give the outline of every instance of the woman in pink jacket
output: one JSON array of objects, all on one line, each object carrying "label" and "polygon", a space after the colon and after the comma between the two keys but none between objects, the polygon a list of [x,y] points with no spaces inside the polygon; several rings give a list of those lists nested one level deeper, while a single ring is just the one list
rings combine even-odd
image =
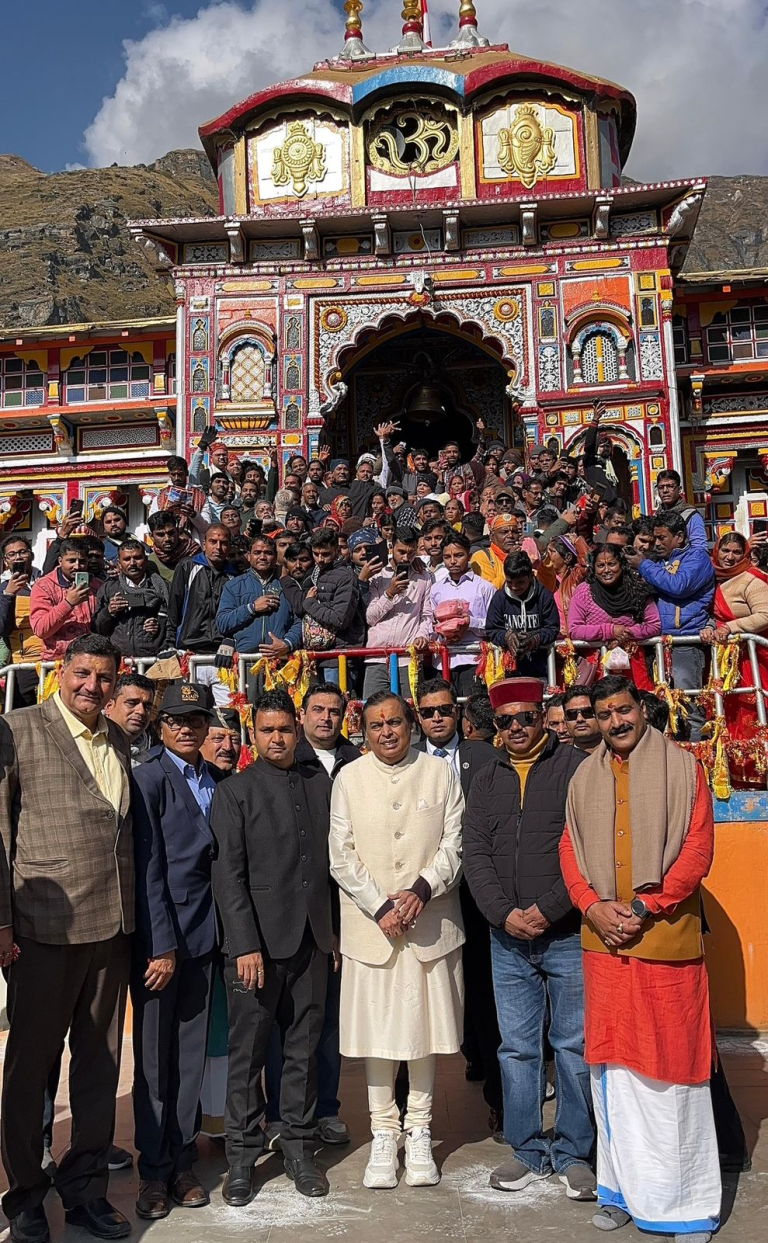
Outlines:
[{"label": "woman in pink jacket", "polygon": [[621,646],[629,649],[632,678],[641,689],[653,690],[642,648],[631,651],[635,644],[661,635],[661,622],[658,610],[648,586],[636,571],[626,564],[621,548],[615,545],[605,545],[592,554],[586,578],[574,591],[568,613],[569,636],[572,640],[603,644],[610,648]]}]

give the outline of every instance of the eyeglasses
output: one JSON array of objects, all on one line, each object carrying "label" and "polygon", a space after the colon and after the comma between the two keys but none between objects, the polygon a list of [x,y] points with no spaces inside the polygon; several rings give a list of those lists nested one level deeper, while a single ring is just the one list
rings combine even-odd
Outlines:
[{"label": "eyeglasses", "polygon": [[453,715],[456,709],[456,705],[452,704],[443,704],[433,707],[419,708],[420,716],[425,719],[431,719],[437,715],[444,718],[447,718]]},{"label": "eyeglasses", "polygon": [[580,716],[587,720],[591,720],[595,719],[595,711],[591,706],[584,708],[576,708],[574,709],[568,708],[564,710],[565,719],[570,722],[575,722]]},{"label": "eyeglasses", "polygon": [[164,715],[162,718],[163,723],[174,733],[179,733],[185,725],[193,730],[202,729],[208,722],[208,718],[201,714],[194,713],[182,716],[176,716]]},{"label": "eyeglasses", "polygon": [[539,718],[540,713],[535,710],[529,710],[511,714],[503,714],[495,717],[494,720],[496,727],[499,731],[505,731],[510,729],[513,723],[517,723],[520,726],[531,726],[535,724]]}]

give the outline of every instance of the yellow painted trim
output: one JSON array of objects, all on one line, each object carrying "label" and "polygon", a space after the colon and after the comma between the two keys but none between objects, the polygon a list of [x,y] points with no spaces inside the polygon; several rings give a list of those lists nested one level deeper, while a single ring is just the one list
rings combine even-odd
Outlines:
[{"label": "yellow painted trim", "polygon": [[294,288],[301,289],[318,290],[336,288],[340,282],[332,278],[298,278],[293,282]]},{"label": "yellow painted trim", "polygon": [[571,268],[576,271],[619,269],[627,266],[627,261],[620,258],[608,258],[602,259],[574,261]]},{"label": "yellow painted trim", "polygon": [[367,197],[364,130],[362,125],[350,126],[350,142],[349,146],[350,158],[350,181],[351,207],[357,207],[366,206]]},{"label": "yellow painted trim", "polygon": [[406,282],[406,278],[401,276],[389,274],[380,274],[382,275],[365,276],[361,276],[354,279],[354,284],[356,287],[379,286],[403,286]]},{"label": "yellow painted trim", "polygon": [[699,304],[699,309],[700,325],[702,329],[711,325],[716,314],[721,313],[726,314],[732,309],[738,305],[738,299],[710,302],[703,302]]},{"label": "yellow painted trim", "polygon": [[583,114],[584,122],[583,128],[585,148],[587,179],[587,186],[591,189],[601,189],[603,184],[600,154],[599,121],[598,116],[593,110],[585,106]]},{"label": "yellow painted trim", "polygon": [[60,368],[62,372],[68,370],[71,364],[73,359],[77,357],[84,358],[95,348],[94,344],[81,344],[76,346],[62,348],[60,352]]},{"label": "yellow painted trim", "polygon": [[38,363],[42,371],[47,371],[48,365],[48,350],[44,348],[38,349],[17,349],[13,351],[16,357],[26,362],[34,361]]},{"label": "yellow painted trim", "polygon": [[175,338],[170,338],[166,340],[166,360],[173,354],[175,354],[176,350],[176,342]]},{"label": "yellow painted trim", "polygon": [[512,277],[526,275],[534,275],[547,274],[554,271],[554,265],[546,263],[541,264],[535,264],[523,265],[512,267],[503,267],[499,269],[500,275]]},{"label": "yellow painted trim", "polygon": [[221,292],[228,293],[266,292],[272,289],[272,281],[268,280],[261,281],[224,281],[221,285]]},{"label": "yellow painted trim", "polygon": [[448,269],[442,272],[436,272],[433,279],[436,283],[449,284],[453,281],[459,281],[480,279],[482,274],[480,270],[476,269]]},{"label": "yellow painted trim", "polygon": [[241,134],[236,141],[234,148],[234,179],[235,201],[235,215],[244,216],[248,214],[248,188],[247,165],[247,150],[245,134]]},{"label": "yellow painted trim", "polygon": [[475,140],[473,118],[472,114],[465,115],[458,113],[460,175],[462,199],[475,199],[477,195],[477,188],[475,154]]},{"label": "yellow painted trim", "polygon": [[128,352],[138,352],[148,365],[152,366],[154,359],[154,342],[150,340],[149,342],[127,342],[123,348]]},{"label": "yellow painted trim", "polygon": [[558,221],[549,224],[549,237],[552,239],[563,239],[579,237],[581,233],[581,223],[578,221]]}]

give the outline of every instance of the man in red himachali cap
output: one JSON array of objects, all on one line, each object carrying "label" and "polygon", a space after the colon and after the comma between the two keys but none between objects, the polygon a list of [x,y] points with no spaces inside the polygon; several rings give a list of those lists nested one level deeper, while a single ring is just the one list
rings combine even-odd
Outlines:
[{"label": "man in red himachali cap", "polygon": [[[584,1002],[578,914],[572,907],[560,869],[559,842],[564,830],[568,784],[587,754],[559,744],[556,734],[544,727],[543,682],[533,678],[509,678],[489,688],[496,727],[503,745],[496,758],[478,773],[469,790],[463,828],[464,871],[475,903],[490,925],[493,980],[502,1042],[499,1052],[504,1096],[504,1134],[513,1151],[490,1176],[491,1187],[513,1193],[556,1172],[572,1200],[595,1200],[597,1183],[589,1162],[595,1138],[584,1052]],[[550,1014],[549,1038],[556,1060],[557,1108],[553,1136],[544,1133],[542,1116],[543,1050],[548,998]]]}]

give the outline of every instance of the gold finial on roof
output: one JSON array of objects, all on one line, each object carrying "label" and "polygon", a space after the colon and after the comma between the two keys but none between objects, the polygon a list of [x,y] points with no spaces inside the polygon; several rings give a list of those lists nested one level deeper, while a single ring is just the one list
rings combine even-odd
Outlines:
[{"label": "gold finial on roof", "polygon": [[459,12],[459,33],[456,39],[451,42],[451,47],[466,47],[471,46],[478,47],[489,46],[489,40],[479,35],[477,27],[477,15],[474,0],[461,0]]},{"label": "gold finial on roof", "polygon": [[344,7],[346,15],[344,47],[337,58],[339,60],[361,60],[374,55],[363,43],[361,14],[364,6],[361,0],[346,0]]},{"label": "gold finial on roof", "polygon": [[423,41],[423,20],[421,0],[403,0],[402,16],[403,20],[402,37],[401,41],[397,48],[397,52],[420,51],[426,47]]}]

